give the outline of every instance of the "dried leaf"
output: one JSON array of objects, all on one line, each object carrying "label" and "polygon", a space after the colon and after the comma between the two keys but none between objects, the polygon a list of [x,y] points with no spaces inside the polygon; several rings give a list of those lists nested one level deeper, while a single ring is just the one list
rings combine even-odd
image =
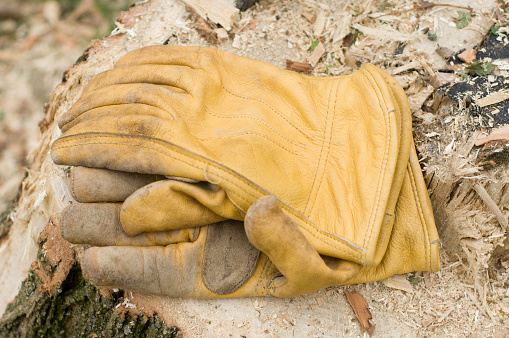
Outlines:
[{"label": "dried leaf", "polygon": [[310,23],[313,24],[316,20],[316,16],[310,13],[304,11],[300,14]]},{"label": "dried leaf", "polygon": [[362,329],[362,333],[367,332],[371,337],[373,334],[375,329],[375,325],[369,322],[372,318],[372,314],[369,310],[368,304],[364,297],[356,290],[352,291],[344,290],[344,292],[350,305],[351,305],[360,324]]},{"label": "dried leaf", "polygon": [[287,59],[286,62],[286,68],[289,70],[295,71],[301,73],[309,73],[313,70],[310,64],[306,62],[302,62],[294,61]]},{"label": "dried leaf", "polygon": [[457,55],[458,58],[463,61],[469,64],[475,60],[476,58],[476,52],[473,48],[469,48]]}]

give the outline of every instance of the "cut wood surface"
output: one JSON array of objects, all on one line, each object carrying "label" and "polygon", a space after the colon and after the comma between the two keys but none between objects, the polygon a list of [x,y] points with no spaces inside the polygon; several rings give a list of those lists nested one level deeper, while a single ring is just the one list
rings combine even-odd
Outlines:
[{"label": "cut wood surface", "polygon": [[[406,11],[413,6],[411,1],[402,0],[391,2],[392,8],[385,8],[375,0],[356,5],[349,1],[261,1],[253,8],[241,13],[231,9],[215,12],[205,5],[216,1],[186,1],[204,20],[199,22],[187,11],[185,3],[175,0],[154,0],[137,5],[121,18],[112,34],[104,39],[92,41],[80,61],[69,67],[61,84],[54,90],[40,125],[41,135],[32,152],[32,162],[20,189],[17,205],[10,215],[11,223],[10,232],[0,240],[0,314],[15,297],[32,264],[37,261],[37,241],[47,225],[59,223],[49,221],[73,200],[67,188],[67,169],[53,164],[49,156],[49,145],[60,135],[57,120],[78,98],[84,87],[94,75],[111,68],[117,59],[129,51],[145,46],[160,44],[211,46],[293,70],[308,72],[316,76],[342,75],[350,73],[363,63],[370,62],[387,69],[404,88],[409,98],[413,115],[414,137],[429,190],[440,236],[443,268],[440,272],[424,275],[418,272],[397,276],[393,280],[355,286],[364,298],[363,306],[371,313],[375,336],[494,336],[506,332],[509,298],[507,294],[508,262],[506,233],[509,197],[509,181],[505,164],[487,170],[476,166],[478,128],[481,118],[472,114],[468,107],[449,101],[437,93],[437,88],[460,78],[454,73],[437,72],[449,66],[445,58],[482,42],[493,22],[493,13],[498,7],[496,1],[465,1],[461,6],[471,6],[475,14],[467,27],[458,30],[454,20],[459,9],[440,7]],[[363,329],[372,330],[370,324],[362,328],[355,319],[356,313],[348,304],[346,287],[332,287],[312,294],[291,299],[270,298],[214,300],[173,299],[129,292],[119,308],[124,314],[134,310],[157,315],[168,325],[180,328],[184,336],[359,336]],[[196,29],[198,22],[206,32],[217,33],[217,40],[205,40]],[[46,283],[50,291],[63,276],[59,275]],[[78,262],[81,248],[73,245]],[[393,13],[378,20],[373,18],[385,13]],[[492,129],[488,126],[482,132],[489,134]],[[318,49],[310,50],[313,43]]]}]

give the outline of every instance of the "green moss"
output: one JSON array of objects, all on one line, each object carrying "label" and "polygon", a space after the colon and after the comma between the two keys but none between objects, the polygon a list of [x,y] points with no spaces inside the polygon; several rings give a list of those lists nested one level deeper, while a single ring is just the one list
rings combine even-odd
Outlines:
[{"label": "green moss", "polygon": [[41,282],[37,275],[31,270],[23,283],[20,291],[14,302],[8,305],[6,312],[0,320],[0,337],[119,337],[178,337],[178,328],[169,328],[158,317],[130,316],[119,316],[114,311],[115,307],[124,300],[122,291],[116,292],[110,297],[102,297],[98,289],[83,278],[79,265],[75,264],[64,281],[52,296],[44,295],[37,289]]},{"label": "green moss", "polygon": [[481,150],[477,158],[482,161],[486,166],[499,165],[504,165],[509,163],[509,147],[502,145],[497,145],[493,146],[489,146]]},{"label": "green moss", "polygon": [[7,235],[11,227],[12,223],[12,221],[9,216],[12,208],[8,208],[7,210],[1,213],[0,214],[0,241]]}]

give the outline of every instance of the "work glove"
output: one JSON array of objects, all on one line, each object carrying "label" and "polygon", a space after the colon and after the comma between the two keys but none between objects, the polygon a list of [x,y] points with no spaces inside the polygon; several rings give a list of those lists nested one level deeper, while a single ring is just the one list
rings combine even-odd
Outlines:
[{"label": "work glove", "polygon": [[[134,51],[121,58],[114,69],[96,76],[85,89],[80,100],[59,121],[64,135],[52,145],[52,155],[55,163],[160,175],[170,178],[139,189],[124,202],[119,217],[123,230],[130,237],[143,233],[184,229],[230,220],[246,220],[246,233],[251,227],[244,213],[263,196],[272,195],[271,205],[282,209],[283,218],[299,230],[305,240],[324,260],[347,261],[364,266],[355,276],[328,279],[311,287],[377,280],[391,274],[423,269],[435,271],[439,268],[437,236],[429,201],[413,147],[409,107],[401,87],[383,71],[370,65],[346,77],[314,78],[282,70],[264,63],[205,48],[157,46]],[[192,188],[178,189],[178,204],[172,200],[175,182],[194,184]],[[270,257],[269,249],[252,238],[252,244]],[[300,286],[292,291],[279,296],[290,296],[302,293]],[[301,249],[284,247],[288,256]],[[205,182],[212,184],[215,189],[201,188]],[[270,227],[277,228],[281,224],[275,221]],[[144,198],[135,198],[141,190]],[[272,262],[285,274],[279,263]],[[349,267],[341,271],[357,270]]]},{"label": "work glove", "polygon": [[[228,220],[205,226],[164,231],[148,231],[132,237],[125,233],[120,222],[120,215],[124,210],[121,201],[134,198],[143,203],[144,198],[151,198],[146,194],[151,185],[163,183],[173,184],[173,189],[169,189],[168,202],[178,200],[181,191],[186,190],[181,185],[200,185],[201,189],[216,190],[216,186],[205,182],[194,183],[171,181],[163,182],[161,177],[78,167],[72,171],[70,183],[72,193],[77,201],[86,203],[75,203],[63,210],[60,221],[63,237],[74,244],[88,244],[95,247],[86,250],[81,262],[84,273],[95,285],[174,297],[195,298],[216,298],[261,296],[292,297],[312,292],[329,286],[366,282],[388,277],[396,273],[432,269],[431,262],[425,259],[417,262],[413,258],[422,251],[426,252],[429,233],[425,227],[410,227],[406,225],[422,217],[432,216],[421,213],[420,198],[415,192],[423,187],[415,187],[414,175],[420,173],[417,157],[412,155],[401,191],[407,197],[398,201],[396,213],[397,217],[387,252],[379,266],[374,269],[366,268],[350,261],[319,255],[293,221],[283,213],[276,198],[269,196],[262,197],[249,208],[244,222]],[[151,215],[139,209],[143,217],[151,219]]]}]

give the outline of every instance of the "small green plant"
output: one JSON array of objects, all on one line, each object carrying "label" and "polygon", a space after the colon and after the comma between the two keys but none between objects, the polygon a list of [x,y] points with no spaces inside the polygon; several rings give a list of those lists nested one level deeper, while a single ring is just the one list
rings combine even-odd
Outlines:
[{"label": "small green plant", "polygon": [[363,33],[357,29],[356,28],[353,36],[353,39],[350,44],[351,45],[353,45],[357,40],[359,36],[363,35]]},{"label": "small green plant", "polygon": [[456,27],[459,29],[463,29],[464,28],[468,25],[471,20],[472,16],[470,11],[467,11],[463,12],[459,11],[457,12],[458,16],[454,18],[453,18],[456,23]]},{"label": "small green plant", "polygon": [[500,28],[500,26],[492,26],[490,30],[492,31],[490,32],[496,36],[500,35],[499,34],[498,32]]},{"label": "small green plant", "polygon": [[311,44],[309,49],[312,51],[314,51],[317,46],[318,46],[319,42],[319,40],[312,40]]},{"label": "small green plant", "polygon": [[418,277],[411,277],[410,280],[409,280],[411,284],[416,285],[420,283],[422,279]]},{"label": "small green plant", "polygon": [[436,33],[434,32],[428,32],[428,39],[432,41],[437,41],[437,37],[438,38]]},{"label": "small green plant", "polygon": [[473,75],[482,76],[489,75],[493,73],[495,69],[494,65],[488,62],[484,62],[474,61],[469,65],[462,70],[458,71],[456,74],[460,76],[463,79],[465,79]]},{"label": "small green plant", "polygon": [[391,5],[389,1],[382,1],[378,0],[376,1],[378,5],[377,6],[379,11],[383,12],[387,9],[391,7]]}]

